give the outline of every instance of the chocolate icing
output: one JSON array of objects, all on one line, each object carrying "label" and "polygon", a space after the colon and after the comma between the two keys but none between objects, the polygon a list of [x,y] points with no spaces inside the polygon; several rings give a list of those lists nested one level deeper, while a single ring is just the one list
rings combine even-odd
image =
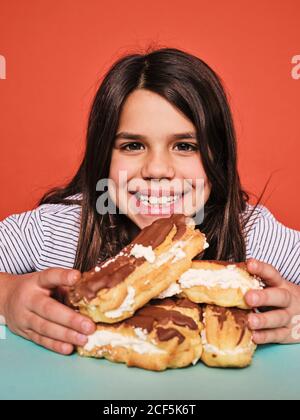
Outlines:
[{"label": "chocolate icing", "polygon": [[171,231],[175,224],[176,228],[176,232],[172,240],[180,240],[184,234],[187,228],[186,223],[186,216],[179,214],[174,214],[169,218],[162,218],[155,221],[149,226],[143,229],[135,239],[134,238],[133,244],[140,244],[146,247],[150,245],[153,249],[157,247],[162,244]]},{"label": "chocolate icing", "polygon": [[[131,318],[108,325],[112,328],[117,328],[123,325],[127,325],[136,328],[140,328],[147,331],[147,333],[151,333],[155,328],[160,341],[167,341],[177,336],[181,344],[185,338],[177,329],[170,327],[165,328],[161,327],[171,322],[176,325],[194,330],[198,329],[196,322],[190,317],[181,313],[181,312],[171,309],[175,303],[172,299],[165,299],[159,302],[165,304],[171,301],[172,306],[167,309],[157,306],[152,302],[146,306],[138,310]],[[107,327],[107,324],[103,323],[98,323],[99,326]],[[188,299],[177,299],[180,301],[185,301]],[[180,302],[182,304],[188,304],[185,302]],[[193,309],[198,305],[194,304]]]},{"label": "chocolate icing", "polygon": [[178,337],[179,341],[179,345],[180,344],[185,340],[185,337],[177,330],[173,328],[171,328],[165,329],[160,327],[158,328],[157,329],[157,335],[160,341],[168,341],[175,337]]},{"label": "chocolate icing", "polygon": [[83,273],[81,278],[71,291],[69,299],[71,303],[77,305],[84,297],[88,302],[95,298],[100,290],[107,288],[109,289],[119,284],[137,268],[145,262],[144,257],[136,258],[130,255],[131,250],[137,243],[146,247],[150,246],[154,249],[161,245],[174,227],[176,225],[176,231],[172,240],[180,240],[186,231],[187,227],[186,222],[186,217],[181,214],[174,214],[169,218],[164,218],[156,220],[153,224],[143,229],[136,238],[115,257],[113,257],[100,265],[100,271],[97,272],[93,269],[87,272]]},{"label": "chocolate icing", "polygon": [[154,304],[161,306],[182,307],[184,308],[195,309],[199,312],[199,320],[203,319],[202,318],[202,309],[200,305],[191,301],[187,298],[171,297],[173,298],[166,298],[161,300],[159,299],[155,299],[150,302]]},{"label": "chocolate icing", "polygon": [[124,321],[125,324],[134,326],[136,328],[141,328],[146,330],[150,332],[154,329],[155,323],[159,323],[160,325],[164,325],[171,322],[179,326],[186,327],[192,330],[197,330],[198,327],[196,323],[192,318],[181,313],[179,311],[166,309],[158,306],[150,305],[139,310],[133,317],[128,319]]},{"label": "chocolate icing", "polygon": [[236,324],[236,328],[240,330],[241,332],[240,336],[236,345],[236,346],[240,345],[246,333],[248,327],[248,323],[247,316],[251,311],[246,311],[241,309],[235,308],[225,308],[212,305],[210,305],[214,315],[216,315],[220,324],[220,329],[222,330],[224,326],[224,324],[227,320],[229,315],[231,314],[232,315],[234,319]]},{"label": "chocolate icing", "polygon": [[145,262],[145,258],[136,258],[130,255],[130,251],[133,246],[132,244],[123,250],[116,258],[112,258],[100,265],[100,271],[96,272],[94,269],[88,272],[83,273],[81,278],[77,283],[70,293],[70,299],[72,303],[77,303],[84,298],[88,301],[90,301],[96,297],[99,291],[105,288],[110,288],[114,287],[124,280],[128,276],[139,266]]}]

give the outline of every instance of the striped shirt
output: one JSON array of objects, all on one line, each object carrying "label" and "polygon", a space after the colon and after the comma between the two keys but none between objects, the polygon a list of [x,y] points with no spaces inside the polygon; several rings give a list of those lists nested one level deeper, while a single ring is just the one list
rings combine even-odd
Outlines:
[{"label": "striped shirt", "polygon": [[[80,227],[81,205],[44,204],[31,211],[12,215],[0,222],[0,272],[15,274],[23,274],[36,271],[41,271],[51,267],[73,268],[77,247]],[[244,233],[246,245],[246,258],[253,258],[273,265],[285,279],[300,285],[300,232],[289,228],[280,223],[266,207],[259,205],[244,228]],[[247,204],[247,208],[241,217],[247,217],[253,208],[251,205]],[[80,198],[78,194],[71,198]]]}]

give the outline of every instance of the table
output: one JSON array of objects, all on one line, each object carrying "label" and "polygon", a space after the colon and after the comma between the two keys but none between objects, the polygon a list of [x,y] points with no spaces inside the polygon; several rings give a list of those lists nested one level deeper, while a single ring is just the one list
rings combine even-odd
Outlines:
[{"label": "table", "polygon": [[0,399],[84,399],[111,400],[122,399],[126,400],[157,399],[184,400],[193,399],[197,400],[204,399],[300,399],[300,389],[299,385],[300,371],[300,345],[283,346],[275,345],[263,346],[257,350],[252,367],[240,370],[233,370],[211,369],[200,363],[187,368],[157,372],[147,371],[136,368],[129,368],[125,365],[113,363],[103,360],[81,358],[75,354],[71,356],[60,356],[12,334],[6,328],[6,339],[0,339]]}]

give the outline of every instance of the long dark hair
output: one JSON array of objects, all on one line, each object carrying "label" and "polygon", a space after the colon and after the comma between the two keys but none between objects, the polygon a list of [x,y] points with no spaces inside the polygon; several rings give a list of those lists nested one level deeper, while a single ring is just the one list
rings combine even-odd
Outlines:
[{"label": "long dark hair", "polygon": [[[84,271],[91,269],[98,261],[114,255],[130,241],[129,221],[125,215],[97,214],[96,203],[100,193],[96,191],[96,185],[99,179],[108,178],[113,147],[123,103],[131,92],[137,89],[147,89],[160,95],[178,108],[195,126],[199,143],[199,148],[204,169],[212,187],[209,199],[206,204],[204,221],[199,227],[206,235],[210,246],[201,257],[208,259],[244,261],[246,257],[245,234],[243,230],[248,220],[241,218],[241,214],[245,211],[249,197],[248,193],[242,189],[237,168],[237,150],[235,129],[228,101],[220,78],[204,61],[184,51],[172,48],[163,48],[148,51],[144,54],[130,54],[117,60],[103,78],[92,104],[87,129],[86,151],[76,175],[66,186],[52,189],[42,197],[38,204],[56,203],[73,204],[80,204],[82,209],[80,234],[74,268]],[[71,200],[67,198],[77,194],[82,194],[81,200]]]}]

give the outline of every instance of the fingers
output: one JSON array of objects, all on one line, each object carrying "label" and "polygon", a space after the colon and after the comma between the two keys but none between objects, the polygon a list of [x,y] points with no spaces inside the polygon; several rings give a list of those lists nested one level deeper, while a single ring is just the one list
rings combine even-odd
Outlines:
[{"label": "fingers", "polygon": [[52,268],[39,272],[38,279],[38,285],[43,288],[50,289],[48,290],[61,286],[71,286],[75,284],[80,278],[81,274],[79,271],[75,270],[64,269],[58,268]]},{"label": "fingers", "polygon": [[33,331],[29,330],[26,333],[29,339],[39,345],[57,353],[65,355],[68,355],[72,353],[74,349],[74,347],[70,344],[65,343],[57,341],[47,337],[45,337]]},{"label": "fingers", "polygon": [[267,286],[277,287],[281,287],[284,283],[284,280],[278,271],[271,265],[251,258],[251,259],[247,260],[247,268],[248,270],[251,274],[259,276]]},{"label": "fingers", "polygon": [[268,330],[258,331],[253,332],[253,341],[257,344],[262,345],[260,344],[279,343],[285,343],[289,342],[290,331],[289,329],[285,327],[286,328],[281,328]]},{"label": "fingers", "polygon": [[252,290],[248,292],[245,296],[246,303],[251,307],[256,308],[265,306],[266,307],[270,307],[287,308],[291,305],[292,296],[290,292],[286,289],[272,287],[262,290]]},{"label": "fingers", "polygon": [[79,346],[83,346],[88,342],[88,337],[79,333],[75,331],[61,326],[48,321],[34,314],[31,314],[29,322],[29,329],[35,332],[44,337],[48,337],[49,338],[57,341],[74,345]]},{"label": "fingers", "polygon": [[276,310],[260,314],[250,314],[248,318],[249,325],[252,330],[259,330],[274,329],[279,328],[286,327],[290,324],[291,320],[291,316],[287,310]]},{"label": "fingers", "polygon": [[89,335],[95,332],[96,328],[95,324],[89,319],[77,313],[73,310],[62,304],[48,297],[39,297],[32,304],[32,311],[37,315],[49,321],[60,325],[76,331],[82,334]]}]

